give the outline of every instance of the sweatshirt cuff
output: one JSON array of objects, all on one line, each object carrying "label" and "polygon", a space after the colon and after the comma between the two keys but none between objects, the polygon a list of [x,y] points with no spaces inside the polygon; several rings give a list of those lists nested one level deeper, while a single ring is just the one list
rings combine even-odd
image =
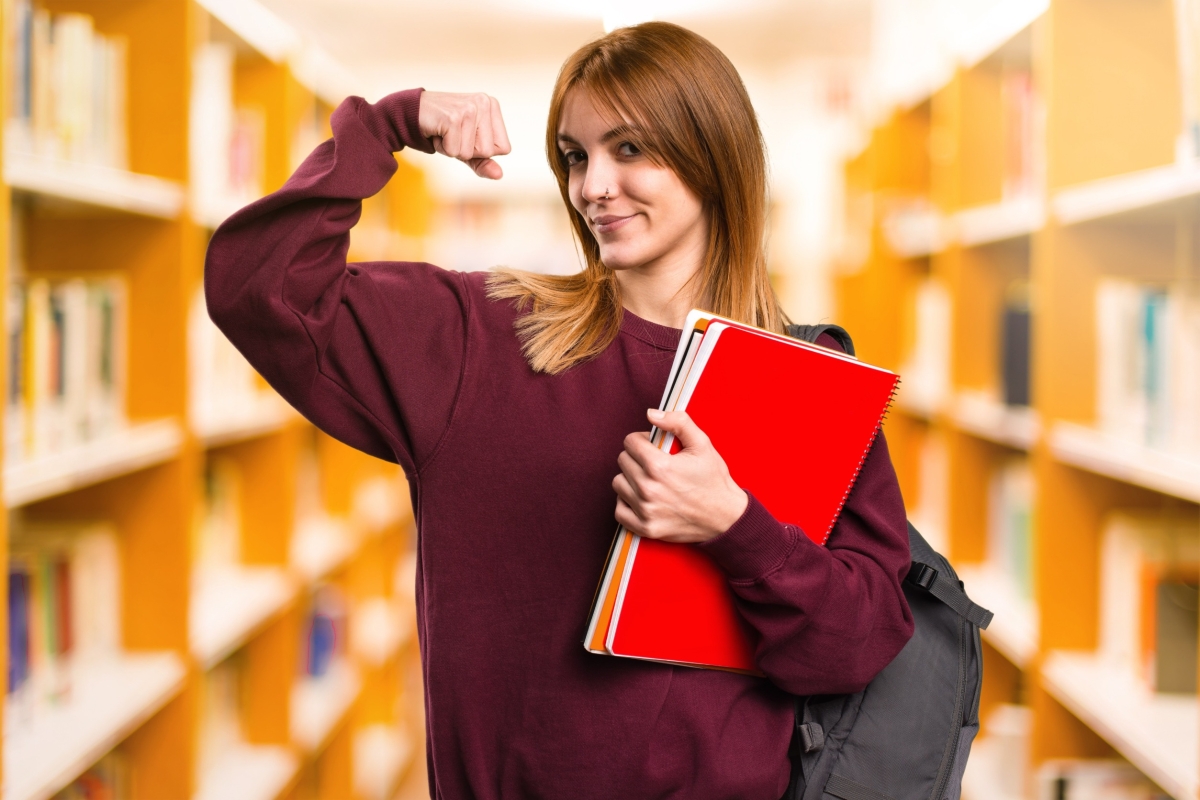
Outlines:
[{"label": "sweatshirt cuff", "polygon": [[408,147],[428,153],[434,153],[432,142],[420,134],[419,123],[420,98],[425,89],[420,88],[392,93],[373,104],[362,102],[356,110],[363,123],[374,136],[395,152]]},{"label": "sweatshirt cuff", "polygon": [[797,538],[800,534],[796,528],[780,523],[751,493],[747,492],[749,502],[743,514],[728,530],[699,546],[710,555],[731,580],[752,581],[763,577],[781,565],[795,547]]}]

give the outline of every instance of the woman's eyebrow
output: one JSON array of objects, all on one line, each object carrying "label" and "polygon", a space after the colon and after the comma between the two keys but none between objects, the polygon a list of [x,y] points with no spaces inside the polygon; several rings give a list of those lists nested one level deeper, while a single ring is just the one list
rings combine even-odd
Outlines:
[{"label": "woman's eyebrow", "polygon": [[581,146],[577,140],[566,134],[561,133],[556,137],[560,145],[564,144],[568,145]]},{"label": "woman's eyebrow", "polygon": [[601,137],[600,142],[604,145],[615,138],[631,135],[635,133],[634,127],[626,124],[623,124],[612,129],[607,132]]}]

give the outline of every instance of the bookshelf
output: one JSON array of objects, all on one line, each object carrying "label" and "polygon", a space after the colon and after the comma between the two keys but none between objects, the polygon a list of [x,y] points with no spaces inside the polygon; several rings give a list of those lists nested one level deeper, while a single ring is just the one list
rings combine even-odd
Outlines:
[{"label": "bookshelf", "polygon": [[[1187,652],[1166,651],[1164,591],[1193,582],[1179,556],[1144,561],[1153,594],[1134,600],[1147,616],[1135,626],[1111,610],[1112,528],[1120,514],[1178,521],[1172,552],[1190,553],[1200,539],[1200,451],[1191,414],[1191,348],[1200,346],[1200,331],[1189,327],[1200,276],[1200,175],[1194,139],[1198,86],[1184,68],[1200,49],[1200,32],[1176,15],[1188,2],[1053,0],[996,5],[1012,18],[984,20],[992,34],[961,50],[953,75],[909,106],[898,108],[875,127],[864,149],[845,163],[847,245],[837,268],[838,321],[850,329],[862,358],[899,371],[908,383],[885,427],[910,516],[939,535],[973,598],[997,613],[985,637],[985,668],[979,764],[963,785],[969,797],[1035,797],[1036,778],[1065,759],[1124,759],[1173,798],[1196,798],[1200,789],[1200,706],[1194,688],[1154,691],[1173,658],[1187,671]],[[986,721],[996,708],[1024,708],[1030,727],[1022,735],[1028,763],[1000,763],[1021,757],[1008,741],[994,740]],[[1140,629],[1144,650],[1130,663],[1113,654],[1112,637]],[[999,768],[1028,776],[1024,791],[999,793],[986,777]],[[1145,527],[1138,546],[1152,549],[1155,534]]]},{"label": "bookshelf", "polygon": [[[204,252],[211,230],[235,208],[281,185],[299,159],[327,135],[336,69],[312,80],[325,58],[257,3],[184,0],[4,0],[3,91],[6,118],[0,203],[0,244],[9,255],[3,290],[9,313],[4,364],[18,366],[7,378],[3,479],[5,559],[21,600],[2,616],[29,636],[27,604],[48,603],[38,586],[67,586],[73,601],[55,600],[53,620],[70,613],[80,633],[74,646],[53,626],[31,638],[14,663],[30,676],[5,698],[3,797],[49,798],[101,762],[122,775],[114,800],[221,797],[251,800],[385,800],[412,776],[423,728],[412,590],[415,537],[406,484],[399,469],[356,452],[318,432],[276,396],[205,321],[200,293]],[[72,105],[51,118],[18,111],[20,97],[41,103],[49,90],[40,72],[21,73],[13,51],[58,25],[109,65],[97,93],[113,99],[78,116]],[[368,202],[360,251],[418,258],[428,222],[429,197],[420,171],[405,161],[385,195]],[[213,134],[195,125],[197,103],[215,104],[229,125]],[[110,554],[112,569],[84,569],[90,547]],[[60,374],[45,368],[47,342],[59,342]],[[102,655],[83,657],[81,640],[105,642]],[[214,186],[201,175],[231,175]],[[343,645],[327,653],[330,632]],[[89,138],[76,143],[79,118]],[[100,609],[89,617],[83,597]]]}]

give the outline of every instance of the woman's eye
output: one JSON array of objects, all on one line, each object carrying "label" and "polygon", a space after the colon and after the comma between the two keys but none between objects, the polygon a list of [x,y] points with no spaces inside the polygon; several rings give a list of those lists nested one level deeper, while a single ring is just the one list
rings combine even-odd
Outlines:
[{"label": "woman's eye", "polygon": [[640,149],[634,144],[630,142],[622,142],[618,147],[619,154],[625,156],[636,156],[641,154]]},{"label": "woman's eye", "polygon": [[571,150],[563,153],[563,160],[567,167],[572,167],[583,162],[586,157],[581,151],[575,150]]}]

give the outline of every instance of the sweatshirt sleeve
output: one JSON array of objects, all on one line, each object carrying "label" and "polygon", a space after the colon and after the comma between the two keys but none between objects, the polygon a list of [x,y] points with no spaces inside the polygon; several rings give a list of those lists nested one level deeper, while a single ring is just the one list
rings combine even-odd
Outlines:
[{"label": "sweatshirt sleeve", "polygon": [[421,263],[346,263],[351,229],[361,216],[361,200],[380,191],[397,169],[394,152],[407,147],[433,152],[417,125],[421,89],[393,94],[373,105],[356,96],[346,99],[331,116],[333,138],[318,147],[279,190],[236,212],[218,228],[209,244],[205,267],[205,291],[210,317],[245,357],[287,401],[327,433],[354,447],[402,465],[411,475],[431,456],[449,424],[465,360],[469,297],[462,275]]},{"label": "sweatshirt sleeve", "polygon": [[910,568],[906,513],[884,436],[879,432],[825,547],[816,544],[796,526],[779,523],[752,494],[743,516],[728,530],[701,546],[726,573],[741,614],[754,633],[757,664],[776,685],[797,695],[849,693],[861,690],[892,660],[913,634],[913,620],[900,584]]}]

